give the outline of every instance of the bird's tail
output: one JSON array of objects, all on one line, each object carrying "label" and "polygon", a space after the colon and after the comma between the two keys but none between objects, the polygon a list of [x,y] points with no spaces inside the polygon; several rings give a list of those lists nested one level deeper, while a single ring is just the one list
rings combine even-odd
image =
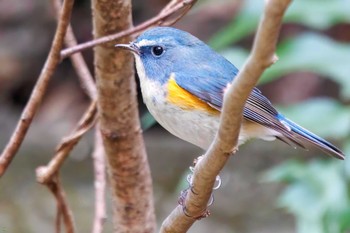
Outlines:
[{"label": "bird's tail", "polygon": [[[286,127],[290,129],[290,134],[284,136],[294,143],[304,148],[306,147],[303,145],[308,143],[311,144],[320,149],[326,153],[334,157],[339,159],[344,160],[345,157],[342,151],[327,141],[320,137],[303,128],[290,120],[286,118],[282,115],[277,116],[282,124],[283,123]],[[282,141],[286,141],[285,140],[281,138]]]}]

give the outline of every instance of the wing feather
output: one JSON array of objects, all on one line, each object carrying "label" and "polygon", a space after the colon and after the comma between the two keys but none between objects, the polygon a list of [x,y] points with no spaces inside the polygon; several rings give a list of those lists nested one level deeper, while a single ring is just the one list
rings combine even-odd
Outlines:
[{"label": "wing feather", "polygon": [[[270,102],[266,97],[262,95],[261,91],[256,88],[254,88],[247,100],[246,104],[243,111],[243,115],[246,119],[260,124],[270,128],[287,135],[291,135],[290,130],[282,123],[277,118],[278,114],[277,110],[272,106]],[[208,81],[211,79],[205,78],[197,78],[189,85],[178,79],[176,74],[176,81],[178,85],[192,94],[196,96],[203,101],[207,103],[212,107],[220,111],[222,106],[224,91],[228,83],[221,83],[221,86],[208,87],[210,83],[206,82],[204,86],[202,79]]]},{"label": "wing feather", "polygon": [[[176,83],[182,88],[206,103],[214,109],[221,110],[225,90],[238,73],[238,69],[234,65],[211,49],[203,43],[199,43],[195,48],[189,49],[185,46],[178,49],[177,54],[177,62],[169,65],[168,69],[176,75]],[[254,88],[247,100],[243,112],[244,119],[260,124],[276,131],[276,137],[289,144],[293,144],[305,148],[303,143],[308,142],[324,150],[328,153],[338,158],[343,158],[343,153],[333,145],[297,125],[278,113],[276,109],[271,104],[269,100],[256,88]],[[191,58],[191,63],[187,58]],[[181,58],[179,61],[179,53]]]}]

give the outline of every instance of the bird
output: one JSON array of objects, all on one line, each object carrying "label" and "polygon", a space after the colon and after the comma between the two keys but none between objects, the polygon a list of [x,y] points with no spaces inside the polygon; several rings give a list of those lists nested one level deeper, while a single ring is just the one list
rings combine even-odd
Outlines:
[{"label": "bird", "polygon": [[[149,111],[158,123],[172,134],[205,150],[209,148],[218,130],[225,91],[240,71],[234,65],[199,39],[187,32],[171,27],[158,26],[145,31],[129,44],[118,44],[114,46],[134,53],[136,69],[139,79],[143,100]],[[278,139],[294,147],[298,146],[305,149],[311,145],[336,158],[345,159],[344,153],[329,142],[295,123],[277,111],[259,89],[254,87],[245,104],[243,111],[243,118],[238,140],[238,145],[243,145],[247,140],[256,138],[270,141]]]}]

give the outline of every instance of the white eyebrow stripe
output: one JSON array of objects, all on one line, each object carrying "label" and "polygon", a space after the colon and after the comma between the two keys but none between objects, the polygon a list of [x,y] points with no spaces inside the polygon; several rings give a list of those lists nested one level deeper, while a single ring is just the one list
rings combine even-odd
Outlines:
[{"label": "white eyebrow stripe", "polygon": [[145,39],[143,39],[136,44],[138,47],[148,46],[151,46],[156,44],[156,41],[149,40]]}]

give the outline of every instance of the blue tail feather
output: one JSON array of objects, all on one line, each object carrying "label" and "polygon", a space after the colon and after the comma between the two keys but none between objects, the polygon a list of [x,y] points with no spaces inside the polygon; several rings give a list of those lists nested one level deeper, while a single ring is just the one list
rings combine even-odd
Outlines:
[{"label": "blue tail feather", "polygon": [[[336,147],[329,142],[322,138],[307,130],[300,126],[283,116],[283,115],[279,114],[277,117],[286,127],[290,128],[291,133],[292,131],[292,136],[288,135],[284,135],[288,138],[293,141],[297,141],[302,145],[307,142],[312,144],[323,151],[332,156],[343,160],[345,157],[341,150]],[[289,137],[294,137],[292,138]]]}]

